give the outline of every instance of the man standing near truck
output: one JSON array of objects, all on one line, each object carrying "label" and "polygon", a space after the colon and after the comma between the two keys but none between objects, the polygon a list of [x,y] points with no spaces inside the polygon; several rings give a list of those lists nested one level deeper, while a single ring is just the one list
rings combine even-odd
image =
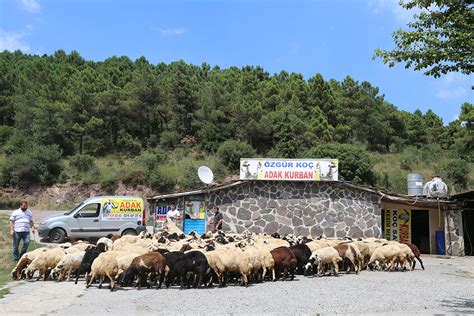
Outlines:
[{"label": "man standing near truck", "polygon": [[[23,254],[27,252],[28,246],[30,242],[30,227],[33,234],[35,233],[32,211],[28,209],[28,205],[27,201],[22,201],[19,209],[13,211],[10,217],[10,235],[13,239],[13,258],[16,262],[20,259]],[[23,240],[23,244],[20,254],[18,249],[21,240]]]}]

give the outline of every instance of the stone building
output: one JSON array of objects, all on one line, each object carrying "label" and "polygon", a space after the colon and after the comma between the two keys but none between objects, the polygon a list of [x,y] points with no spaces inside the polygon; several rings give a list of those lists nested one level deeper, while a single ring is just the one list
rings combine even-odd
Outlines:
[{"label": "stone building", "polygon": [[389,219],[385,216],[390,210],[409,211],[411,224],[409,240],[416,244],[425,253],[437,253],[438,231],[444,232],[445,253],[452,255],[464,255],[464,245],[459,228],[461,223],[456,212],[450,209],[454,204],[447,199],[439,201],[426,198],[394,194],[376,188],[342,182],[291,181],[238,180],[220,185],[211,186],[201,190],[168,194],[148,198],[151,210],[162,209],[174,201],[185,215],[185,219],[181,223],[181,228],[186,232],[194,230],[200,233],[207,230],[206,223],[213,215],[212,207],[219,207],[224,216],[224,230],[238,233],[247,232],[271,234],[277,232],[281,235],[291,234],[315,237],[323,235],[329,238],[354,237],[387,237],[384,224]]}]

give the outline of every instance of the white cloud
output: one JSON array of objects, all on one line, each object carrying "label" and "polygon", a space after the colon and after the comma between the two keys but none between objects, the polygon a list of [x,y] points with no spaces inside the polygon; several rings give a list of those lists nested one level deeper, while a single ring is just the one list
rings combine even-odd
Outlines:
[{"label": "white cloud", "polygon": [[373,14],[379,14],[383,12],[390,12],[394,17],[397,22],[404,25],[413,20],[413,15],[422,12],[418,8],[410,9],[412,10],[407,10],[400,6],[400,0],[369,0],[369,7]]},{"label": "white cloud", "polygon": [[184,34],[186,30],[182,27],[178,27],[176,28],[165,28],[167,29],[161,28],[159,30],[162,36],[180,36]]},{"label": "white cloud", "polygon": [[19,33],[5,32],[1,30],[0,31],[0,51],[2,51],[6,50],[11,51],[20,50],[24,52],[28,52],[30,51],[30,47],[23,41],[24,33]]},{"label": "white cloud", "polygon": [[466,94],[467,90],[463,87],[456,87],[452,88],[443,88],[439,90],[438,91],[436,95],[438,98],[443,99],[456,99],[462,97]]},{"label": "white cloud", "polygon": [[440,79],[436,81],[437,91],[436,95],[438,98],[446,100],[451,99],[460,99],[464,98],[472,91],[470,87],[474,85],[474,80],[469,76],[458,73],[448,73]]},{"label": "white cloud", "polygon": [[21,0],[21,4],[22,8],[28,12],[33,13],[39,13],[40,11],[40,4],[35,0]]}]

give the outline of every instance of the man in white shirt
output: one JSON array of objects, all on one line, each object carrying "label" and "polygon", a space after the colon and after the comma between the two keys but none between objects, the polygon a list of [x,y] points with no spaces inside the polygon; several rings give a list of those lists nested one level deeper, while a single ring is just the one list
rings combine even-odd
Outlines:
[{"label": "man in white shirt", "polygon": [[[10,217],[10,235],[13,239],[13,258],[16,262],[20,259],[23,254],[27,252],[28,246],[30,242],[30,227],[33,234],[35,233],[32,211],[28,209],[28,203],[25,201],[23,201],[20,206],[21,207],[13,212]],[[20,254],[18,249],[21,240],[23,240],[23,245]]]},{"label": "man in white shirt", "polygon": [[176,204],[172,202],[170,210],[167,212],[166,216],[173,221],[173,223],[177,225],[177,220],[181,220],[182,218],[181,214],[180,213],[176,208]]}]

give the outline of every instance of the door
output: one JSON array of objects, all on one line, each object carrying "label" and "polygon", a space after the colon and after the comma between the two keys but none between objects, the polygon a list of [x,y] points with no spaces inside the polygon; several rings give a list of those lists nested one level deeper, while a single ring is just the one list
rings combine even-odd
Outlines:
[{"label": "door", "polygon": [[100,231],[100,222],[99,218],[101,207],[101,203],[93,203],[84,205],[74,216],[74,222],[71,226],[71,231],[73,235],[81,237],[93,237],[97,235]]},{"label": "door", "polygon": [[465,210],[462,212],[463,232],[464,241],[465,249],[465,255],[470,256],[474,256],[474,210],[470,209],[471,210]]},{"label": "door", "polygon": [[412,237],[411,239],[413,244],[415,244],[419,249],[421,253],[430,254],[430,241],[429,218],[429,210],[412,210],[412,224],[411,229]]}]

